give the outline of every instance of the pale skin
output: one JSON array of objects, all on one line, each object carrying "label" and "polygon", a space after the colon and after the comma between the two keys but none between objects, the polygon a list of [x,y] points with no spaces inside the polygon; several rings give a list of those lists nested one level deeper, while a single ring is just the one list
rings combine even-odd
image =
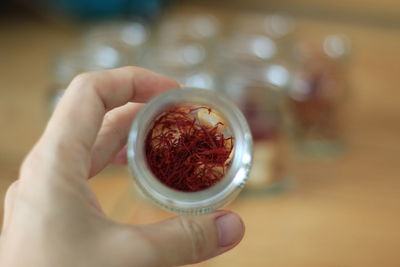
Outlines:
[{"label": "pale skin", "polygon": [[177,216],[162,222],[148,225],[137,225],[121,224],[113,221],[106,216],[88,185],[87,180],[98,173],[110,163],[126,163],[126,158],[122,152],[127,139],[130,124],[142,105],[156,95],[180,85],[168,78],[137,67],[125,67],[112,70],[82,74],[74,78],[51,118],[42,136],[26,157],[20,169],[19,179],[8,189],[5,200],[5,210],[3,226],[0,242],[0,267],[71,267],[93,267],[174,266],[200,262],[224,253],[238,244],[243,237],[244,227],[241,218],[232,212],[220,211],[201,216]]}]

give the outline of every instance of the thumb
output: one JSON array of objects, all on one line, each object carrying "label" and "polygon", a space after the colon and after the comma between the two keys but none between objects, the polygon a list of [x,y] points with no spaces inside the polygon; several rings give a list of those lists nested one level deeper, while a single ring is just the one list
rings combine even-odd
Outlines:
[{"label": "thumb", "polygon": [[170,266],[190,264],[203,261],[225,252],[236,246],[242,239],[244,232],[244,225],[240,217],[232,212],[224,211],[218,211],[213,213],[201,216],[179,216],[159,223],[142,226],[136,226],[146,239],[151,241],[152,244],[150,254],[157,256],[153,258],[154,262],[149,263],[149,266]]}]

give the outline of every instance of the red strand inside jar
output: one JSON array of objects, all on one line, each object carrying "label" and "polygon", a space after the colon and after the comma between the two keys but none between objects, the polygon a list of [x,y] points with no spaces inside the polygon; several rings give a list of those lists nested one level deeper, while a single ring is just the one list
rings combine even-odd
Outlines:
[{"label": "red strand inside jar", "polygon": [[210,115],[214,114],[211,108],[205,107],[181,106],[173,106],[164,111],[155,119],[154,123],[147,136],[145,146],[146,157],[148,165],[155,176],[163,183],[171,188],[181,191],[192,192],[203,190],[208,188],[219,182],[224,176],[230,164],[230,159],[233,146],[233,137],[224,135],[222,130],[226,127],[221,119],[215,123],[211,123],[200,120],[198,114],[205,111]]}]

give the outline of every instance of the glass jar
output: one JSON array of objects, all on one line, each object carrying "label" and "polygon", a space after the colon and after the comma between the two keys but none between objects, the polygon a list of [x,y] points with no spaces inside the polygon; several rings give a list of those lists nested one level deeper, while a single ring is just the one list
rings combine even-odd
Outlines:
[{"label": "glass jar", "polygon": [[56,106],[63,95],[66,89],[73,78],[80,73],[91,71],[115,68],[121,66],[121,54],[112,48],[103,46],[85,46],[79,45],[75,47],[61,52],[53,59],[52,66],[52,71],[53,81],[50,90],[49,109],[52,113]]},{"label": "glass jar", "polygon": [[240,108],[248,122],[254,141],[254,161],[246,190],[272,192],[284,190],[287,177],[283,127],[281,106],[284,100],[285,90],[282,86],[286,86],[289,82],[290,77],[289,70],[283,65],[273,64],[262,67],[239,67],[231,68],[230,75],[225,75],[222,88],[225,95],[229,98]]},{"label": "glass jar", "polygon": [[[137,185],[145,195],[161,207],[171,211],[183,214],[201,214],[210,212],[226,204],[235,198],[243,187],[247,179],[252,163],[252,137],[248,126],[246,120],[240,111],[233,103],[216,92],[201,89],[187,88],[170,91],[155,98],[147,104],[144,107],[133,122],[129,136],[127,153],[128,155],[129,166]],[[146,158],[145,145],[147,136],[151,128],[154,124],[154,120],[169,107],[185,104],[211,108],[223,116],[225,124],[231,133],[234,139],[233,146],[233,156],[231,160],[230,165],[222,179],[217,183],[206,189],[194,192],[185,192],[176,190],[169,187],[158,180],[150,169]]]},{"label": "glass jar", "polygon": [[235,17],[232,22],[228,27],[223,48],[221,53],[224,57],[244,65],[262,65],[274,61],[289,61],[288,52],[292,45],[294,37],[294,24],[291,17],[277,14],[270,14],[264,15],[250,13],[252,14],[243,14]]},{"label": "glass jar", "polygon": [[291,85],[288,91],[287,105],[288,123],[293,141],[299,151],[306,155],[317,157],[322,157],[335,155],[343,150],[344,144],[344,133],[346,113],[345,106],[349,90],[348,75],[348,58],[350,50],[350,42],[346,37],[339,35],[328,35],[321,37],[314,37],[310,40],[305,40],[298,42],[295,48],[296,71]]},{"label": "glass jar", "polygon": [[167,43],[175,43],[184,40],[199,43],[206,47],[207,49],[211,46],[213,46],[216,39],[221,31],[221,26],[217,17],[210,13],[206,12],[190,12],[186,14],[174,12],[164,17],[162,21],[158,26],[157,36],[160,42]]},{"label": "glass jar", "polygon": [[150,35],[150,31],[147,25],[143,22],[139,20],[117,20],[113,21],[109,21],[93,24],[83,33],[82,40],[85,47],[88,60],[87,65],[88,70],[97,70],[114,68],[119,66],[128,65],[137,65],[140,61]]},{"label": "glass jar", "polygon": [[154,43],[144,55],[142,63],[142,66],[165,75],[174,79],[184,86],[214,90],[216,83],[215,73],[207,50],[202,44],[195,42],[181,41],[176,43]]},{"label": "glass jar", "polygon": [[52,83],[49,89],[48,104],[48,109],[50,113],[52,113],[65,91],[74,76],[78,75],[79,73],[87,71],[86,65],[87,59],[86,53],[82,47],[78,46],[61,52],[52,59],[51,66]]},{"label": "glass jar", "polygon": [[220,25],[217,17],[207,12],[190,12],[186,15],[179,12],[171,12],[163,17],[154,30],[151,43],[142,58],[141,65],[145,67],[163,74],[176,80],[181,84],[188,87],[202,88],[212,90],[216,87],[217,73],[214,57],[215,58],[216,41],[220,32]]}]

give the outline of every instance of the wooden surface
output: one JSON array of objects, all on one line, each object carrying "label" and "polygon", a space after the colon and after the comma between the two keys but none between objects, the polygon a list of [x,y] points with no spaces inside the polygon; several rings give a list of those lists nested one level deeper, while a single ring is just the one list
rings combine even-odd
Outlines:
[{"label": "wooden surface", "polygon": [[[300,24],[303,34],[312,36],[325,32],[341,32],[350,36],[353,43],[353,53],[350,76],[353,89],[350,101],[348,147],[345,154],[331,161],[319,161],[296,158],[291,162],[291,171],[295,179],[292,188],[285,193],[273,196],[257,195],[242,195],[229,207],[242,215],[247,228],[244,240],[235,250],[199,266],[302,266],[306,267],[383,266],[400,266],[400,110],[400,34],[399,30],[302,20]],[[40,22],[15,19],[0,22],[0,126],[0,195],[2,199],[6,188],[17,176],[19,163],[41,132],[47,117],[46,107],[49,84],[49,63],[56,48],[72,42],[76,33],[74,29],[48,25]],[[115,220],[133,223],[143,223],[152,222],[172,215],[161,210],[137,196],[126,169],[110,168],[90,182],[105,210]]]},{"label": "wooden surface", "polygon": [[286,13],[294,16],[337,21],[345,21],[358,24],[366,24],[370,25],[375,24],[385,25],[387,27],[399,27],[400,23],[400,1],[396,0],[383,0],[379,1],[369,0],[341,0],[331,1],[309,0],[282,0],[278,1],[268,0],[221,0],[217,1],[211,0],[182,0],[180,1],[203,6],[217,6],[225,9],[230,8],[240,10],[245,10],[250,9],[256,12],[274,11]]}]

